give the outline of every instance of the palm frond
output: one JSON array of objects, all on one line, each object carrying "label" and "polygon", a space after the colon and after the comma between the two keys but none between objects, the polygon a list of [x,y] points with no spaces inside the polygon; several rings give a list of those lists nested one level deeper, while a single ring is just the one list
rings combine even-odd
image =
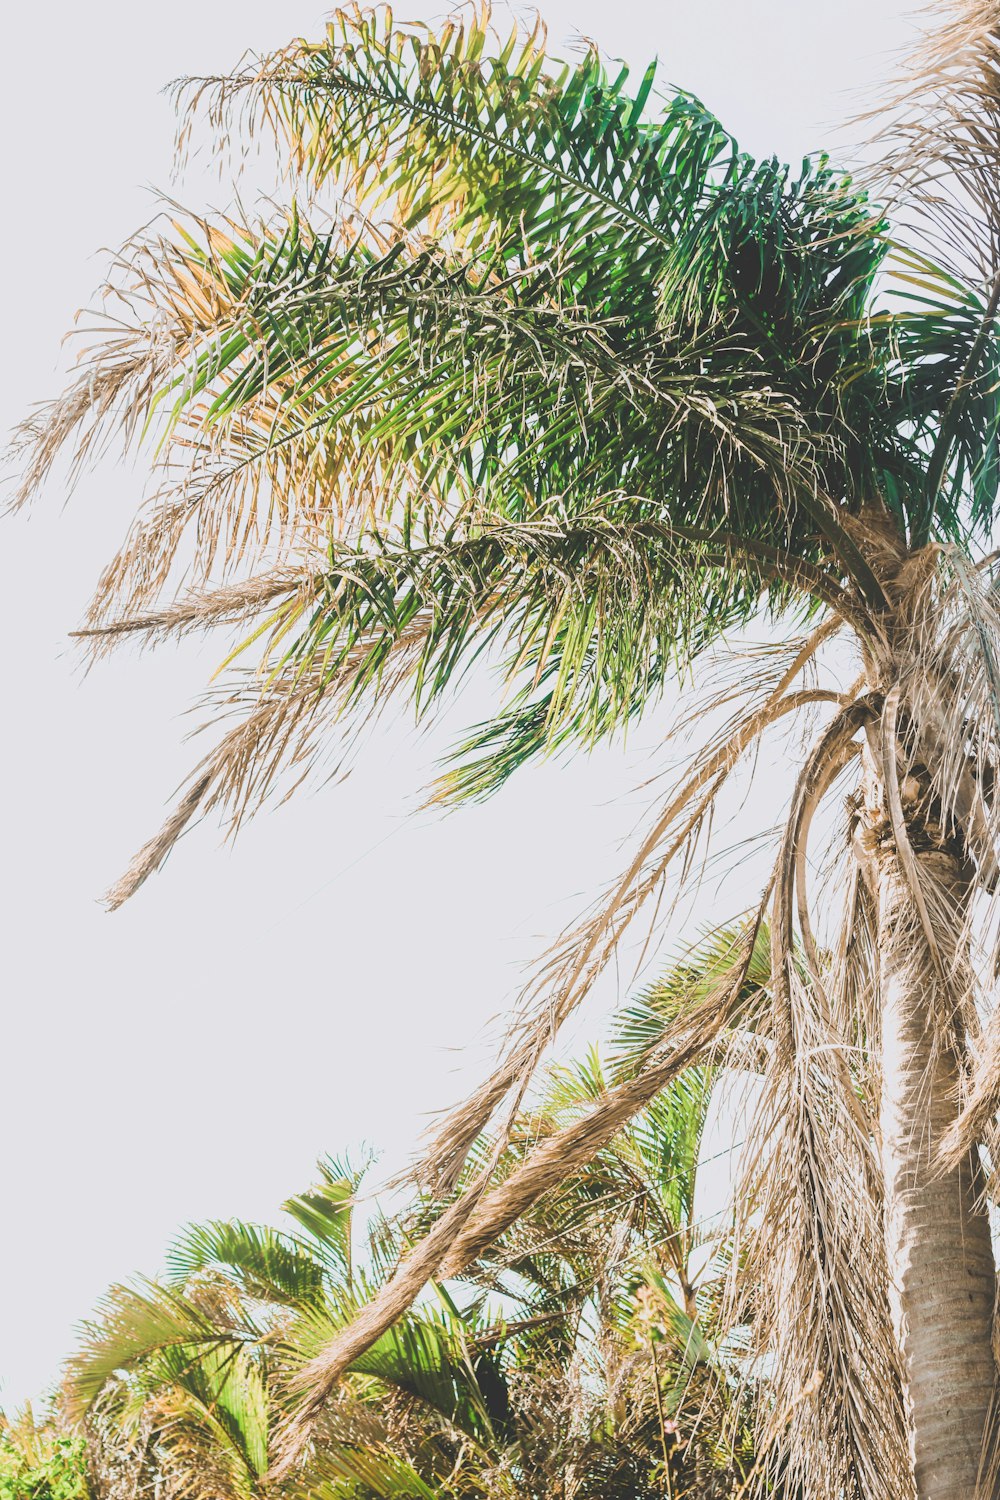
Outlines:
[{"label": "palm frond", "polygon": [[181,1290],[195,1277],[222,1274],[233,1281],[247,1297],[263,1302],[297,1308],[317,1302],[325,1295],[325,1270],[323,1263],[302,1244],[267,1227],[232,1220],[212,1222],[191,1227],[172,1246],[167,1256],[165,1282]]},{"label": "palm frond", "polygon": [[990,284],[1000,269],[1000,107],[998,28],[999,13],[994,0],[940,0],[929,9],[920,40],[906,60],[888,100],[868,117],[880,125],[874,141],[882,150],[876,176],[878,184],[909,231],[938,247],[957,270],[972,270],[980,280]]},{"label": "palm frond", "polygon": [[83,1408],[93,1401],[112,1376],[155,1351],[172,1350],[187,1351],[188,1357],[197,1360],[205,1351],[237,1354],[244,1345],[257,1339],[261,1332],[243,1309],[237,1309],[231,1300],[223,1315],[221,1307],[204,1308],[177,1290],[152,1283],[113,1287],[99,1306],[98,1320],[85,1326],[83,1345],[69,1364],[68,1389],[76,1403]]},{"label": "palm frond", "polygon": [[[301,1371],[295,1384],[308,1394],[284,1438],[283,1468],[294,1462],[307,1439],[312,1424],[341,1377],[412,1304],[428,1280],[437,1275],[455,1276],[545,1193],[576,1167],[589,1161],[613,1134],[677,1076],[707,1053],[733,1015],[744,976],[728,979],[690,1015],[682,1016],[661,1047],[637,1075],[619,1084],[579,1120],[543,1141],[516,1172],[489,1193],[485,1191],[499,1153],[493,1152],[484,1171],[459,1195],[358,1316]],[[746,943],[744,963],[749,964],[753,949],[753,934]]]},{"label": "palm frond", "polygon": [[[741,925],[714,930],[681,955],[650,985],[634,999],[621,1007],[616,1018],[612,1039],[616,1074],[623,1075],[635,1070],[661,1041],[665,1031],[681,1012],[718,984],[721,977],[741,958],[745,932]],[[770,979],[770,931],[767,922],[762,922],[757,929],[752,960],[747,969],[741,1012],[746,1021],[752,1023],[754,1011],[768,1003]]]},{"label": "palm frond", "polygon": [[452,1184],[470,1146],[511,1091],[517,1106],[545,1048],[592,987],[642,907],[661,891],[670,867],[690,868],[702,832],[723,787],[746,751],[775,723],[814,704],[840,700],[823,689],[791,689],[796,678],[833,630],[828,621],[803,641],[793,641],[762,685],[752,680],[745,691],[750,701],[688,765],[686,775],[656,812],[628,868],[579,926],[565,935],[521,997],[520,1009],[507,1039],[503,1059],[491,1077],[436,1130],[420,1172],[430,1184],[446,1188]]}]

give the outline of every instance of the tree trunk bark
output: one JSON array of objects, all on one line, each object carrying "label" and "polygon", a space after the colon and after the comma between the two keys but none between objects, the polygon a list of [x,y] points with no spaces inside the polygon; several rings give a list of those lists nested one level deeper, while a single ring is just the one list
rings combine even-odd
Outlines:
[{"label": "tree trunk bark", "polygon": [[[922,930],[911,893],[895,853],[883,851],[878,857],[879,959],[883,1033],[881,1145],[885,1190],[885,1228],[892,1310],[899,1350],[917,1500],[996,1500],[1000,1490],[980,1466],[990,1427],[996,1379],[992,1340],[996,1272],[979,1167],[970,1157],[956,1170],[943,1171],[934,1163],[937,1146],[956,1113],[958,1072],[954,1047],[947,1043],[948,998]],[[960,912],[966,909],[970,893],[955,859],[947,852],[931,850],[914,855],[928,883],[948,891]],[[947,966],[955,953],[942,953]]]}]

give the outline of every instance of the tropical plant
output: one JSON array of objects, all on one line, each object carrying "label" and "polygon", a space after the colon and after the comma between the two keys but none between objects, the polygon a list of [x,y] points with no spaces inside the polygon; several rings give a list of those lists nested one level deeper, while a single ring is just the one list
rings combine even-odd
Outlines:
[{"label": "tropical plant", "polygon": [[85,1458],[84,1436],[66,1420],[61,1403],[56,1401],[45,1417],[39,1419],[29,1403],[11,1420],[0,1411],[0,1500],[90,1500]]},{"label": "tropical plant", "polygon": [[[119,257],[107,288],[106,321],[65,396],[24,425],[24,497],[39,488],[63,447],[79,468],[117,432],[127,445],[153,442],[152,490],[121,550],[104,571],[84,634],[96,650],[225,624],[240,630],[216,703],[237,719],[197,768],[177,808],[110,894],[116,906],[158,868],[195,815],[221,809],[236,829],[281,778],[297,778],[393,698],[429,713],[476,659],[490,663],[507,697],[462,747],[435,790],[442,803],[487,796],[531,758],[590,744],[623,728],[678,679],[710,687],[727,643],[761,623],[782,640],[717,687],[707,738],[650,820],[627,870],[581,929],[568,935],[525,997],[496,1073],[438,1132],[421,1177],[439,1196],[461,1178],[466,1186],[352,1323],[300,1374],[301,1409],[285,1435],[291,1458],[350,1368],[437,1275],[469,1264],[552,1184],[593,1154],[684,1067],[710,1056],[741,1009],[757,921],[714,987],[675,1016],[643,1066],[491,1188],[492,1162],[471,1181],[462,1164],[499,1110],[498,1150],[543,1051],[669,874],[684,879],[730,775],[778,725],[824,722],[798,760],[770,884],[771,1006],[757,1029],[768,1058],[746,1193],[749,1242],[737,1258],[759,1348],[773,1375],[758,1483],[781,1473],[816,1498],[994,1495],[994,1266],[984,1194],[1000,1086],[1000,1023],[991,1018],[997,943],[1000,633],[991,538],[996,507],[1000,277],[1000,14],[994,0],[954,0],[873,129],[883,165],[872,197],[819,157],[796,171],[745,155],[700,101],[606,70],[592,48],[574,65],[550,59],[541,28],[499,37],[479,10],[432,30],[397,24],[389,11],[337,13],[324,34],[220,77],[181,84],[182,144],[204,114],[222,140],[270,136],[296,184],[295,206],[262,222],[180,219],[141,234]],[[850,791],[834,847],[845,853],[820,926],[806,883],[837,788]]]},{"label": "tropical plant", "polygon": [[[385,1496],[631,1497],[662,1495],[702,1500],[734,1493],[753,1463],[747,1391],[738,1360],[718,1348],[718,1258],[725,1241],[725,1223],[698,1229],[693,1194],[713,1074],[693,1068],[451,1284],[409,1311],[353,1364],[296,1464],[269,1476],[297,1372],[389,1274],[407,1239],[440,1216],[443,1206],[426,1201],[391,1221],[375,1212],[364,1235],[355,1208],[362,1177],[340,1162],[321,1162],[321,1184],[284,1205],[298,1222],[294,1233],[236,1222],[216,1222],[190,1229],[173,1249],[163,1280],[112,1288],[70,1367],[68,1387],[87,1427],[100,1500],[147,1494],[245,1500],[264,1493],[369,1499]],[[521,1117],[495,1168],[497,1181],[516,1171],[531,1143],[564,1127],[610,1091],[604,1063],[593,1051],[582,1064],[554,1071],[533,1108]],[[659,1013],[646,1003],[639,1010],[646,1025]],[[616,1066],[631,1069],[627,1051]]]}]

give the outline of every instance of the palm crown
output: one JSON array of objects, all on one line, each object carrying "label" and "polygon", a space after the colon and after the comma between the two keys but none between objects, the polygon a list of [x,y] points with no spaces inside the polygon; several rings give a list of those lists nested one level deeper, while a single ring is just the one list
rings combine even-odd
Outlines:
[{"label": "palm crown", "polygon": [[[435,789],[441,801],[486,796],[531,757],[614,733],[736,630],[764,617],[810,628],[718,691],[729,715],[655,814],[622,878],[538,975],[495,1074],[438,1132],[424,1179],[461,1192],[360,1315],[303,1373],[304,1416],[313,1420],[340,1377],[441,1268],[454,1275],[684,1068],[730,1044],[743,1027],[765,902],[772,898],[766,1073],[757,1178],[746,1201],[776,1226],[770,1251],[754,1272],[774,1307],[775,1407],[791,1473],[818,1494],[898,1495],[922,1468],[922,1434],[910,1459],[899,1382],[922,1389],[891,1326],[888,1268],[911,1228],[899,1187],[915,1133],[888,1131],[914,1070],[934,1101],[931,1152],[961,1194],[1000,1103],[1000,1041],[981,1032],[971,934],[995,941],[998,862],[993,808],[1000,747],[1000,625],[988,555],[998,479],[998,107],[995,7],[969,3],[927,48],[884,128],[883,192],[907,238],[897,244],[885,212],[823,158],[790,169],[747,157],[694,97],[656,98],[652,69],[633,88],[589,50],[572,66],[549,59],[541,30],[497,36],[486,12],[469,12],[435,32],[397,25],[388,11],[338,13],[318,44],[300,42],[229,77],[180,85],[186,132],[200,107],[221,135],[269,130],[298,185],[296,207],[264,223],[181,220],[128,245],[108,286],[108,323],[65,396],[25,427],[27,495],[68,442],[78,464],[100,450],[107,428],[155,445],[151,495],[101,581],[85,633],[96,648],[221,624],[239,629],[217,702],[238,718],[196,769],[178,807],[110,894],[116,906],[159,866],[194,815],[222,807],[235,828],[285,773],[297,779],[323,751],[394,697],[426,711],[484,654],[504,687],[504,703],[469,735]],[[495,1184],[492,1167],[462,1176],[472,1144],[506,1097],[518,1104],[533,1067],[673,862],[685,867],[730,773],[772,725],[820,704],[830,718],[800,762],[769,888],[756,915],[672,1018],[640,1069]],[[831,952],[813,934],[806,878],[809,833],[818,804],[860,758],[864,771],[848,813],[857,860]],[[857,678],[807,681],[836,632],[851,633]],[[987,1407],[993,1367],[982,1311],[973,1384]],[[962,1242],[988,1257],[985,1222],[962,1197]],[[817,1397],[817,1368],[842,1400]]]},{"label": "palm crown", "polygon": [[[79,382],[24,435],[35,443],[25,488],[36,486],[63,440],[85,457],[109,420],[132,439],[158,432],[153,497],[99,587],[92,624],[103,640],[252,617],[268,663],[265,684],[235,694],[253,711],[202,768],[183,811],[222,801],[238,816],[264,792],[280,760],[307,752],[320,706],[334,713],[402,689],[427,706],[486,643],[495,644],[513,704],[479,729],[442,788],[443,796],[487,793],[533,753],[615,730],[724,631],[791,604],[835,607],[856,623],[887,604],[855,522],[879,501],[911,547],[943,537],[965,544],[992,523],[996,399],[982,297],[913,253],[893,252],[879,211],[821,159],[790,169],[746,157],[698,100],[679,94],[649,123],[652,69],[631,97],[591,52],[574,68],[549,63],[539,33],[495,44],[486,19],[470,15],[438,36],[395,26],[388,13],[340,15],[319,45],[299,44],[233,78],[194,86],[218,125],[273,125],[309,201],[274,224],[183,224],[131,244],[109,289],[133,309],[85,358]],[[921,304],[871,315],[876,272],[893,253]],[[122,899],[177,836],[180,817],[114,896]],[[192,592],[161,604],[182,565]],[[351,195],[329,223],[335,193]]]}]

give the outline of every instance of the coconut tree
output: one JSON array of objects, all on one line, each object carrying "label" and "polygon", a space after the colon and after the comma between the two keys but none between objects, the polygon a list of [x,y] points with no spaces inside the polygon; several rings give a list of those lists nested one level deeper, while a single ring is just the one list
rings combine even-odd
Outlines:
[{"label": "coconut tree", "polygon": [[[150,491],[122,548],[104,570],[84,633],[95,650],[225,625],[234,637],[214,703],[234,720],[197,767],[176,809],[109,895],[118,906],[162,863],[191,819],[216,810],[236,828],[285,777],[291,785],[392,701],[430,714],[475,660],[488,666],[504,697],[445,767],[434,794],[443,803],[486,797],[527,761],[619,733],[676,681],[700,684],[703,741],[651,818],[620,881],[548,959],[520,1004],[496,1072],[436,1133],[421,1178],[439,1196],[462,1180],[461,1191],[354,1320],[300,1374],[301,1409],[285,1435],[290,1462],[351,1364],[407,1309],[430,1277],[458,1272],[677,1075],[745,1032],[746,977],[769,906],[770,1008],[753,1026],[767,1064],[746,1188],[748,1242],[736,1259],[775,1380],[759,1483],[780,1468],[810,1496],[994,1495],[992,1315],[996,1283],[985,1196],[1000,1081],[1000,1025],[991,1022],[996,933],[1000,630],[990,547],[997,491],[1000,104],[996,5],[965,0],[946,11],[875,127],[882,169],[873,198],[820,157],[796,170],[745,155],[699,100],[605,68],[592,49],[571,65],[550,59],[542,30],[495,35],[486,12],[467,13],[435,30],[398,25],[388,11],[338,13],[318,39],[178,87],[182,147],[205,116],[221,142],[273,138],[294,185],[294,206],[259,221],[179,218],[144,231],[119,255],[105,292],[104,319],[65,395],[24,424],[24,497],[38,489],[62,449],[79,469],[115,435],[152,452]],[[495,1183],[489,1161],[471,1179],[463,1164],[490,1120],[511,1121],[543,1051],[663,882],[689,874],[725,783],[767,734],[807,724],[761,908],[702,993],[676,1010],[642,1065]],[[752,628],[769,630],[773,646],[727,672],[723,647]],[[840,854],[820,916],[808,879],[825,844]],[[828,834],[837,792],[848,799],[836,838]]]}]

